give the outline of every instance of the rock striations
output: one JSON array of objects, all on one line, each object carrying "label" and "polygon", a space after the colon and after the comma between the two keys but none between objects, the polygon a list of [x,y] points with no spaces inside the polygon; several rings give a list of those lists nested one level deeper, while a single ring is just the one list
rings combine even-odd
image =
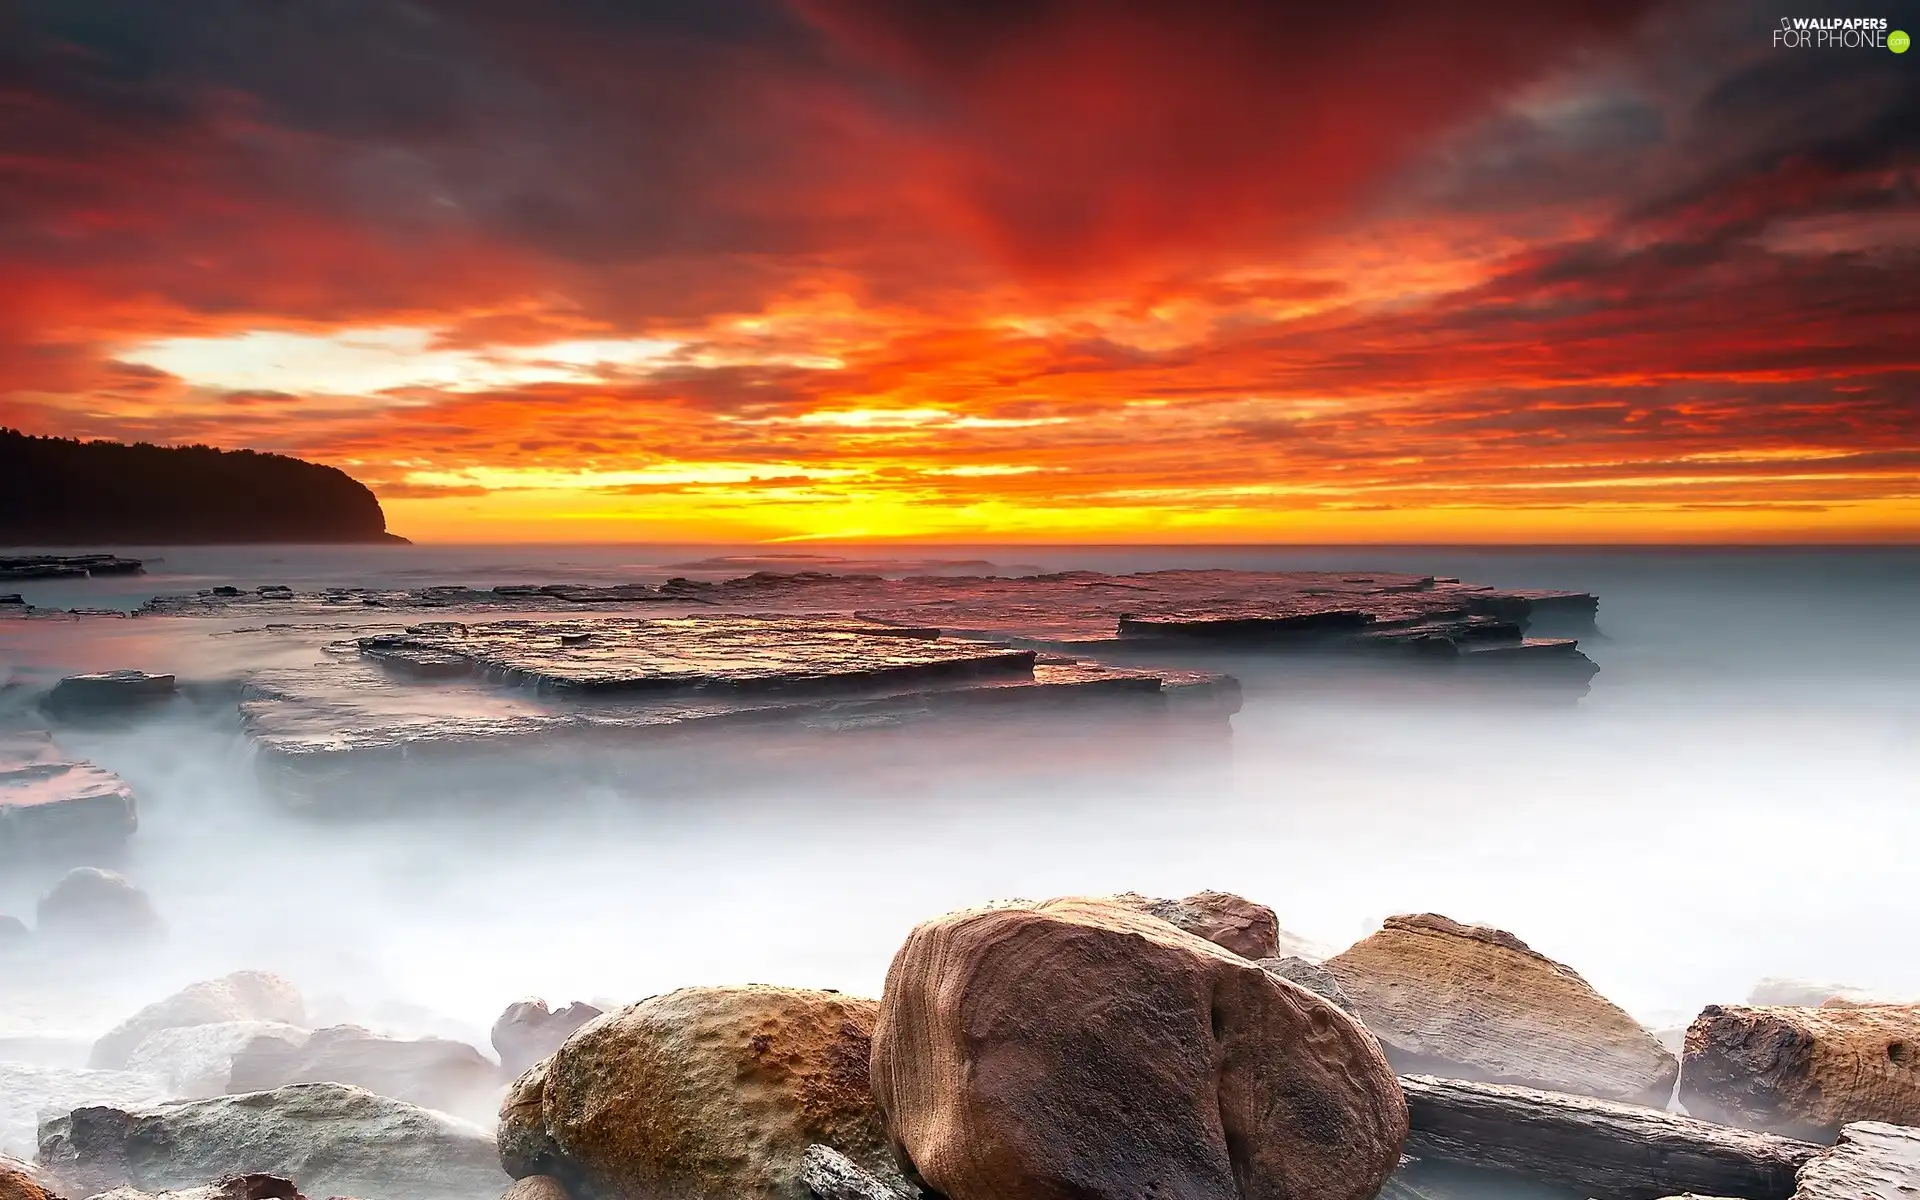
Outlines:
[{"label": "rock striations", "polygon": [[924,1185],[950,1200],[1114,1200],[1162,1196],[1314,1197],[1318,1200],[1369,1200],[1397,1164],[1408,1123],[1399,1088],[1373,1037],[1333,1005],[1224,949],[1126,905],[1095,899],[1066,899],[1037,904],[1009,904],[949,914],[916,927],[890,967],[873,1044],[873,1089],[899,1160]]},{"label": "rock striations", "polygon": [[1397,1070],[1511,1084],[1665,1107],[1679,1069],[1675,1057],[1633,1018],[1600,995],[1575,971],[1538,953],[1506,931],[1461,924],[1436,914],[1389,917],[1381,930],[1324,963],[1352,1003],[1353,1010],[1380,1039]]}]

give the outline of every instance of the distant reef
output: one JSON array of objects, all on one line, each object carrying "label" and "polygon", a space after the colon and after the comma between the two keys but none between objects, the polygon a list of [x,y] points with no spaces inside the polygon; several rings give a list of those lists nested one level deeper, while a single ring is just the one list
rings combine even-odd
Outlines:
[{"label": "distant reef", "polygon": [[247,450],[227,451],[201,445],[174,447],[31,436],[0,427],[0,544],[55,545],[226,543],[401,543],[407,540],[387,532],[384,512],[371,490],[340,470],[286,456]]}]

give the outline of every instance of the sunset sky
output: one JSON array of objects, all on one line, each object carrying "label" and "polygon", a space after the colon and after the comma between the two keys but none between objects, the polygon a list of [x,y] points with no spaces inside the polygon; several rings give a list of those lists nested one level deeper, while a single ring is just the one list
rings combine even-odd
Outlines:
[{"label": "sunset sky", "polygon": [[1131,0],[23,0],[0,10],[0,423],[35,433],[272,449],[339,466],[375,489],[395,531],[422,540],[1468,541],[1911,540],[1920,521],[1920,52],[1773,45],[1782,12],[1882,17],[1920,34],[1916,6],[1780,4]]}]

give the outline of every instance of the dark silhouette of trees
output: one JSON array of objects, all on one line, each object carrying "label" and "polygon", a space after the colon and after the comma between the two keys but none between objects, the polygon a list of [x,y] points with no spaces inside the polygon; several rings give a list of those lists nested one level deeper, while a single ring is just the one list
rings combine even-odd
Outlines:
[{"label": "dark silhouette of trees", "polygon": [[174,447],[31,436],[0,427],[0,543],[29,544],[320,542],[404,541],[385,532],[385,516],[373,492],[341,470],[285,456],[248,450],[226,451],[202,445]]}]

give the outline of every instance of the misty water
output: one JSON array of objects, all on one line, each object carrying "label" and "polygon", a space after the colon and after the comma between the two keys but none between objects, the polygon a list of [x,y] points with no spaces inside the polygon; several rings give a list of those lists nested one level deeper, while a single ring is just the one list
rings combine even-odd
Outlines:
[{"label": "misty water", "polygon": [[[402,1033],[452,1033],[478,1042],[501,1007],[522,996],[628,1001],[686,984],[769,981],[876,995],[890,957],[914,922],[948,909],[1011,896],[1230,889],[1272,905],[1289,931],[1339,948],[1397,912],[1434,911],[1510,929],[1655,1027],[1684,1023],[1704,1003],[1742,1000],[1759,976],[1788,974],[1920,996],[1913,869],[1920,847],[1920,551],[1075,548],[806,549],[809,554],[987,560],[1003,568],[1130,570],[1184,567],[1411,570],[1499,585],[1590,590],[1600,595],[1599,632],[1582,643],[1601,669],[1585,699],[1567,703],[1255,672],[1220,770],[1104,768],[1082,745],[1029,780],[1015,767],[977,776],[951,765],[865,775],[855,759],[830,776],[713,794],[660,786],[611,789],[558,772],[522,804],[456,817],[318,823],[286,814],[264,786],[232,715],[213,709],[125,729],[62,734],[65,746],[121,774],[140,795],[142,827],[119,869],[150,892],[172,931],[164,950],[84,973],[0,979],[0,1037],[92,1038],[139,1005],[193,979],[244,966],[278,970],[301,984],[317,1014]],[[132,549],[152,561],[147,576],[9,584],[37,605],[130,609],[150,594],[214,587],[660,581],[677,562],[764,547],[520,547]],[[199,680],[243,674],[260,644],[191,618],[0,620],[0,678],[31,685],[80,668],[137,667]],[[0,911],[31,917],[35,897],[59,872],[49,863],[0,866]]]}]

